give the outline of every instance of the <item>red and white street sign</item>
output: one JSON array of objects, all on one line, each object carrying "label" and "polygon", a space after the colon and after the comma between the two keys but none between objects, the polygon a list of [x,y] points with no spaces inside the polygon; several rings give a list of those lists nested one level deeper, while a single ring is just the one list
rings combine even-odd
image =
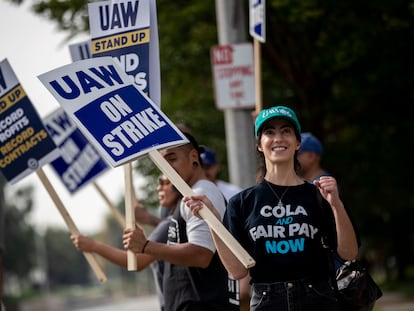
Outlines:
[{"label": "red and white street sign", "polygon": [[253,49],[251,43],[242,43],[241,44],[214,46],[211,50],[211,57],[213,73],[215,93],[216,107],[220,109],[255,108],[255,88],[253,56]]}]

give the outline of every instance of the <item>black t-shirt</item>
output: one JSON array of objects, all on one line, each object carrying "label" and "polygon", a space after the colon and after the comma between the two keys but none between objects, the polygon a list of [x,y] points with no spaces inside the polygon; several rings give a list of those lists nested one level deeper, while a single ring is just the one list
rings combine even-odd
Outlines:
[{"label": "black t-shirt", "polygon": [[[256,265],[250,269],[251,283],[268,283],[292,280],[309,277],[329,275],[329,266],[326,252],[321,241],[321,236],[327,236],[330,246],[336,249],[336,234],[334,218],[329,204],[325,199],[319,200],[317,194],[318,189],[312,184],[306,183],[296,186],[290,186],[282,198],[283,207],[277,206],[279,200],[269,188],[265,181],[244,190],[230,199],[223,222],[224,225],[256,261]],[[268,183],[279,196],[286,190],[286,186],[279,186]]]}]

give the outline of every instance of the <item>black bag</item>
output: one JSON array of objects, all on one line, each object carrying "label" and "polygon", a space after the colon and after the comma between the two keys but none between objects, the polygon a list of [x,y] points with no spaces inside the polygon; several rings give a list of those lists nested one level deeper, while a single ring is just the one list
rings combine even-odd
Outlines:
[{"label": "black bag", "polygon": [[371,276],[362,262],[357,260],[343,262],[343,263],[340,267],[336,268],[336,287],[337,296],[343,311],[372,311],[376,301],[382,296],[382,292]]},{"label": "black bag", "polygon": [[[366,266],[360,260],[343,261],[334,250],[330,247],[326,236],[322,236],[321,243],[328,253],[334,286],[339,303],[341,311],[372,311],[376,302],[383,294],[381,290],[367,270]],[[316,190],[318,202],[324,213],[325,217],[327,217],[323,209],[322,198],[318,190]]]}]

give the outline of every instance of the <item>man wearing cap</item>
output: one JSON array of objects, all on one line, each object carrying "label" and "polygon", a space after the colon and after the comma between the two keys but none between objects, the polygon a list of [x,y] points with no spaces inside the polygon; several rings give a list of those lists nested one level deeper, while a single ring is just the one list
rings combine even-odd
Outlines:
[{"label": "man wearing cap", "polygon": [[323,147],[319,139],[312,134],[308,132],[301,133],[301,144],[298,153],[297,158],[300,164],[300,168],[299,173],[304,179],[310,182],[317,180],[322,176],[327,176],[331,175],[325,170],[321,167],[321,159],[323,152]]},{"label": "man wearing cap", "polygon": [[202,160],[202,164],[205,172],[208,179],[215,183],[219,189],[220,189],[227,201],[235,194],[236,194],[242,190],[242,188],[230,183],[226,182],[217,178],[220,172],[220,166],[217,160],[215,152],[210,148],[206,146],[202,146],[202,151],[203,151],[200,155]]}]

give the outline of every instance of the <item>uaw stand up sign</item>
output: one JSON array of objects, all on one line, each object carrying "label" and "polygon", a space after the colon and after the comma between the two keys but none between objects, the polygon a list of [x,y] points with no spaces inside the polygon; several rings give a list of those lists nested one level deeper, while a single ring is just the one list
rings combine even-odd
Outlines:
[{"label": "uaw stand up sign", "polygon": [[[187,139],[149,98],[133,84],[123,71],[119,68],[111,57],[98,57],[98,58],[83,60],[54,70],[38,77],[41,81],[63,107],[73,118],[85,135],[106,158],[111,165],[116,166],[135,159],[140,156],[147,154],[183,195],[194,195],[193,191],[161,155],[158,149],[189,142]],[[255,262],[206,206],[199,213],[209,225],[243,264],[247,267],[251,267]]]},{"label": "uaw stand up sign", "polygon": [[[115,0],[94,2],[88,4],[88,10],[91,38],[90,42],[82,51],[87,53],[71,53],[78,58],[97,57],[111,56],[140,90],[160,107],[160,74],[156,4],[156,0]],[[132,175],[132,165],[130,161],[124,164],[125,190],[125,199],[126,227],[135,227],[135,220],[133,209],[137,202],[137,197],[134,190]],[[128,270],[136,270],[136,260],[132,253],[128,251]]]},{"label": "uaw stand up sign", "polygon": [[156,0],[121,0],[113,1],[109,1],[102,1],[92,2],[88,4],[88,10],[91,39],[91,53],[93,57],[112,56],[116,62],[134,82],[142,92],[149,96],[159,107],[161,105],[160,90],[160,70],[158,40],[158,30],[156,8]]}]

